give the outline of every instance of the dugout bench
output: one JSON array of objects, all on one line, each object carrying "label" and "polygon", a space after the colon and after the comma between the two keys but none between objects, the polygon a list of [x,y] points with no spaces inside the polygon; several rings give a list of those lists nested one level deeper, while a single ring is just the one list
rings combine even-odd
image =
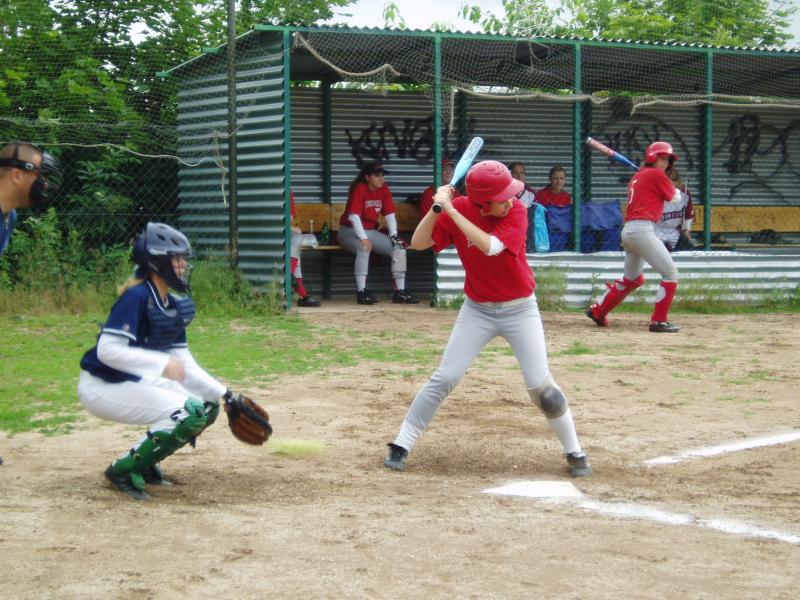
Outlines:
[{"label": "dugout bench", "polygon": [[[304,247],[302,252],[320,252],[323,257],[323,299],[329,300],[331,296],[332,280],[333,256],[338,253],[351,254],[345,249],[336,243],[336,234],[339,228],[339,221],[345,209],[346,203],[295,203],[296,215],[293,224],[301,229],[302,233],[313,233],[319,238],[321,230],[326,222],[330,229],[332,240],[331,244],[324,245],[320,244],[314,248]],[[398,231],[404,239],[408,240],[419,222],[420,218],[418,205],[407,203],[396,203],[396,216]],[[380,221],[380,226],[385,228],[385,221],[382,215]],[[313,221],[313,232],[311,225]]]}]

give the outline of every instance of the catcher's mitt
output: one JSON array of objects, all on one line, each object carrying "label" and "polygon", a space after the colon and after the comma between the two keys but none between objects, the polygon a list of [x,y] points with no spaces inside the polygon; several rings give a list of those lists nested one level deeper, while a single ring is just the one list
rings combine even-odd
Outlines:
[{"label": "catcher's mitt", "polygon": [[225,402],[224,409],[227,415],[229,426],[234,436],[241,441],[253,445],[261,445],[268,440],[273,431],[272,427],[269,422],[269,415],[263,408],[250,398],[240,394],[235,394],[229,391],[223,397]]}]

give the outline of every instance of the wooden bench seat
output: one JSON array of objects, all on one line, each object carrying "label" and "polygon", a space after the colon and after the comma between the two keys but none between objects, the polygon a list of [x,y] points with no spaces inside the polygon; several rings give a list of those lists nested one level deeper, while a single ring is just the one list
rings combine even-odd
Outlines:
[{"label": "wooden bench seat", "polygon": [[[335,203],[331,204],[323,203],[295,203],[296,214],[294,225],[298,227],[305,233],[313,233],[319,238],[320,232],[326,222],[332,233],[332,238],[335,242],[335,233],[339,228],[340,219],[346,207],[346,203]],[[403,237],[410,237],[420,220],[419,209],[417,205],[405,203],[396,203],[396,215],[398,230],[401,234],[408,234]],[[314,248],[304,248],[304,252],[324,252],[323,273],[323,299],[330,299],[331,291],[332,253],[339,252],[347,252],[342,246],[334,243],[326,245],[319,245]],[[381,227],[386,227],[385,219],[382,215],[379,222]],[[313,220],[313,232],[310,226]]]}]

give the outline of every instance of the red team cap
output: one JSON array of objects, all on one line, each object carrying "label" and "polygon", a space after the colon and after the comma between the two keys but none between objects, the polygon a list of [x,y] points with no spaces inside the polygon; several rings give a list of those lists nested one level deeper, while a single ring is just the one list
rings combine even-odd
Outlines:
[{"label": "red team cap", "polygon": [[477,163],[469,171],[466,178],[467,196],[486,211],[489,202],[502,202],[514,197],[523,190],[524,185],[521,181],[514,179],[505,164],[497,161],[488,160]]},{"label": "red team cap", "polygon": [[667,142],[661,141],[656,141],[649,145],[645,154],[645,163],[655,163],[659,155],[668,155],[670,158],[670,165],[678,159],[673,150],[672,145]]}]

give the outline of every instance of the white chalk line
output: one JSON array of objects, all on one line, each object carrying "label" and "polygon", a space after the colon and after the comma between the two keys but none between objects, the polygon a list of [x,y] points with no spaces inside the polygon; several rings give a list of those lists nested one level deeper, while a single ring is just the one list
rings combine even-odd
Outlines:
[{"label": "white chalk line", "polygon": [[774,540],[796,545],[800,545],[800,535],[758,527],[741,521],[722,519],[704,519],[688,514],[672,512],[632,503],[598,501],[584,495],[571,483],[560,481],[521,481],[485,490],[481,493],[497,495],[507,495],[533,498],[539,501],[554,504],[566,504],[587,511],[613,517],[644,520],[662,524],[695,526],[749,538]]},{"label": "white chalk line", "polygon": [[735,452],[755,448],[789,443],[800,439],[800,431],[793,431],[791,432],[756,438],[747,439],[736,442],[706,447],[687,451],[674,455],[661,456],[644,461],[644,465],[651,466],[674,464],[689,459],[714,456],[726,453]]}]

